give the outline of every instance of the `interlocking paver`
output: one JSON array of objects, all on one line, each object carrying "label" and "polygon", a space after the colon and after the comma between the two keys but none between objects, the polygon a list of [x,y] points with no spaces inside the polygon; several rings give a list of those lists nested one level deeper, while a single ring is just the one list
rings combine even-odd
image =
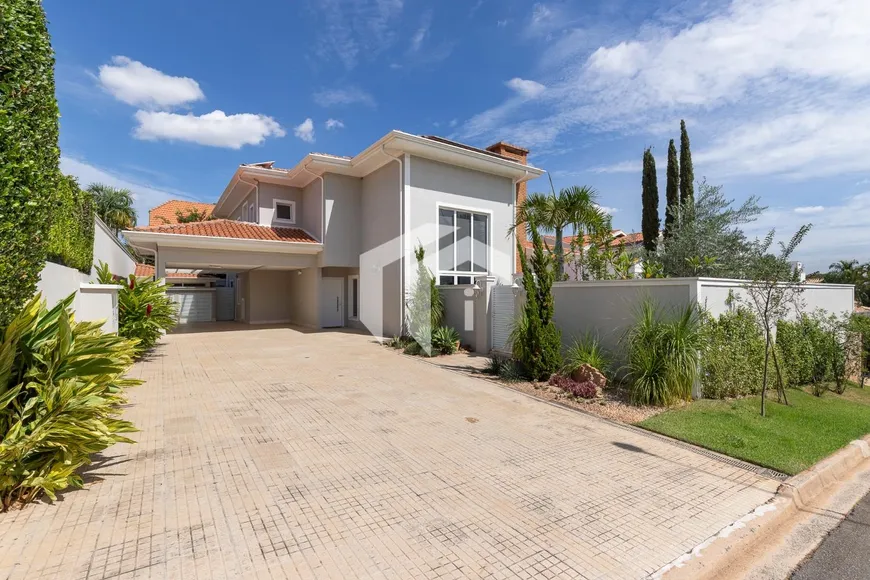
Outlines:
[{"label": "interlocking paver", "polygon": [[214,325],[215,332],[169,335],[150,358],[136,365],[132,374],[148,382],[132,390],[126,416],[140,428],[136,445],[117,445],[97,459],[84,490],[67,492],[53,505],[41,503],[0,516],[0,578],[96,580],[114,578],[643,578],[772,497],[778,483],[681,447],[403,356],[375,345],[370,337],[346,333],[310,333],[292,329]]}]

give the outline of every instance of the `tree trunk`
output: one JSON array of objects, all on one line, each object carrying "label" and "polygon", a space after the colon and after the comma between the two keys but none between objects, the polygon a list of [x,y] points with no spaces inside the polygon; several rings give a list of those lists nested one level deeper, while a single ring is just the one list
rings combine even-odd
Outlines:
[{"label": "tree trunk", "polygon": [[784,403],[785,405],[789,405],[789,404],[784,383],[778,363],[778,359],[774,348],[772,352],[773,360],[778,380],[778,399],[780,403]]},{"label": "tree trunk", "polygon": [[554,246],[554,251],[556,255],[557,275],[557,281],[561,281],[563,279],[564,271],[564,255],[562,235],[562,228],[556,227],[555,232],[556,238]]},{"label": "tree trunk", "polygon": [[763,382],[761,396],[761,415],[766,417],[766,394],[768,374],[768,361],[770,352],[769,349],[770,343],[769,336],[769,332],[766,332],[766,347],[763,371]]}]

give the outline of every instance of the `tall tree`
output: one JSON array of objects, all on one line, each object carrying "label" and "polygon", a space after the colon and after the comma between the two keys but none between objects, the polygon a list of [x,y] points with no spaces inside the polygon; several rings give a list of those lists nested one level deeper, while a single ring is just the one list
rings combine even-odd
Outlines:
[{"label": "tall tree", "polygon": [[54,192],[60,180],[58,138],[58,108],[55,96],[54,57],[42,3],[35,0],[4,0],[0,5],[0,249],[0,332],[33,295],[46,258],[46,243],[54,206]]},{"label": "tall tree", "polygon": [[91,183],[86,190],[93,195],[96,214],[117,234],[120,230],[132,228],[136,223],[136,212],[133,206],[133,195],[128,189],[121,189],[99,183]]},{"label": "tall tree", "polygon": [[694,176],[689,137],[687,133],[685,121],[681,119],[680,156],[680,181],[679,185],[680,191],[680,199],[682,203],[691,203],[694,198]]},{"label": "tall tree", "polygon": [[655,161],[650,147],[644,150],[643,163],[642,186],[642,231],[644,248],[649,252],[655,252],[660,228],[659,199]]},{"label": "tall tree", "polygon": [[666,239],[673,233],[673,229],[678,217],[680,198],[679,189],[680,181],[679,168],[676,149],[673,138],[669,141],[668,154],[666,191],[665,231],[664,235]]},{"label": "tall tree", "polygon": [[557,280],[563,280],[564,273],[565,252],[563,238],[566,229],[572,226],[575,234],[581,236],[586,233],[607,227],[609,217],[597,204],[598,195],[594,189],[584,186],[573,186],[562,189],[557,196],[554,191],[550,194],[536,193],[529,195],[527,199],[517,210],[516,222],[508,232],[527,224],[529,230],[539,229],[555,232],[555,242],[552,251],[555,258]]}]

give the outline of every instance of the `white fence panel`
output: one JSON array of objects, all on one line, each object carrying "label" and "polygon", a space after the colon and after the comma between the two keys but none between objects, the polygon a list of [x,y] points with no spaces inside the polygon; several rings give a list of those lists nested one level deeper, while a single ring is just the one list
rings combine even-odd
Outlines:
[{"label": "white fence panel", "polygon": [[493,287],[491,296],[492,304],[492,350],[497,352],[510,353],[510,348],[508,343],[511,330],[513,326],[515,315],[515,301],[514,290],[512,286],[502,285]]}]

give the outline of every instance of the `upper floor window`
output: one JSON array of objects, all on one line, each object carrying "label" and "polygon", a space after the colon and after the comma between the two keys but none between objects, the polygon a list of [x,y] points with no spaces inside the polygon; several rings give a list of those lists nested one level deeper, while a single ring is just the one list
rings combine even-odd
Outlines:
[{"label": "upper floor window", "polygon": [[296,223],[295,214],[295,202],[286,200],[279,200],[273,200],[274,216],[273,221],[281,223],[294,224]]},{"label": "upper floor window", "polygon": [[473,284],[474,276],[485,275],[489,269],[490,249],[489,230],[489,214],[439,207],[438,274],[439,285]]},{"label": "upper floor window", "polygon": [[248,209],[248,221],[251,222],[256,222],[256,208],[255,204],[251,204]]}]

